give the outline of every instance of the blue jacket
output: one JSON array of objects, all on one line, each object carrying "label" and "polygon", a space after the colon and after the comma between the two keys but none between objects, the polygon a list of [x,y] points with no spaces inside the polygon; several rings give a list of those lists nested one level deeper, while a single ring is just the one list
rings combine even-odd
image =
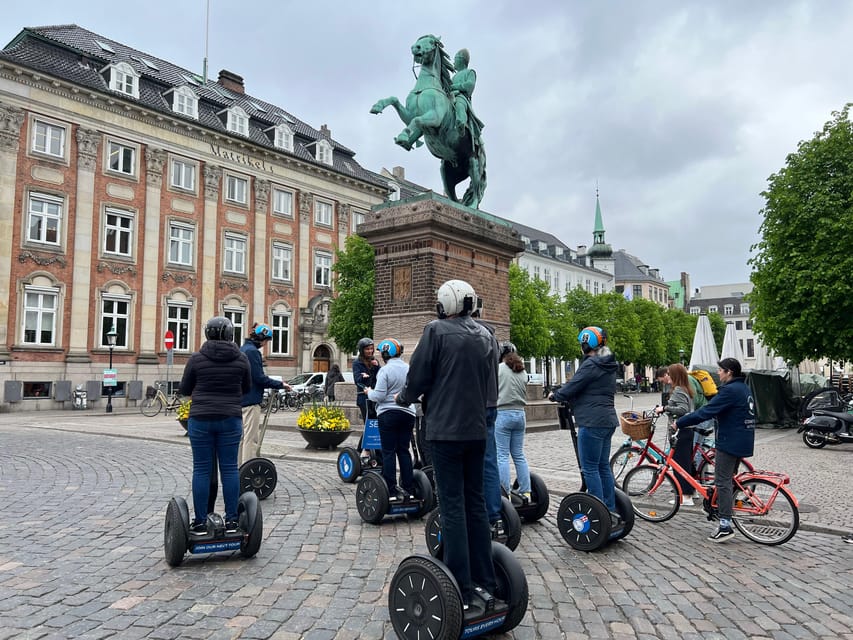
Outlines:
[{"label": "blue jacket", "polygon": [[570,403],[577,427],[614,428],[619,424],[615,409],[616,377],[618,367],[614,356],[609,351],[605,354],[589,356],[584,359],[572,379],[554,392],[554,397],[557,401]]},{"label": "blue jacket", "polygon": [[717,449],[736,457],[751,457],[754,451],[754,438],[755,418],[753,398],[744,378],[734,378],[719,388],[718,393],[702,408],[678,419],[675,424],[680,428],[695,425],[712,418],[717,418],[717,431],[715,435]]},{"label": "blue jacket", "polygon": [[252,381],[251,389],[243,396],[241,403],[243,407],[260,404],[262,400],[265,388],[280,389],[284,389],[283,383],[274,379],[268,377],[264,372],[260,350],[252,340],[247,339],[240,350],[244,353],[249,361]]}]

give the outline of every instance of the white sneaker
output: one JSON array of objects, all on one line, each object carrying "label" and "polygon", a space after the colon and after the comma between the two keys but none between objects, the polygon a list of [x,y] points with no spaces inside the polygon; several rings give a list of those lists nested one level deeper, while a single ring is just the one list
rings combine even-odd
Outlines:
[{"label": "white sneaker", "polygon": [[692,497],[693,496],[688,496],[682,498],[681,506],[694,506],[694,501]]}]

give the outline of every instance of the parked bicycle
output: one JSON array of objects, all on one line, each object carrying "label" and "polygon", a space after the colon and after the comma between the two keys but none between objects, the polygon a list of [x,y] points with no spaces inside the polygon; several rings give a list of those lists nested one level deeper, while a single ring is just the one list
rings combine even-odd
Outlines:
[{"label": "parked bicycle", "polygon": [[[778,545],[788,541],[795,535],[799,525],[798,502],[787,486],[791,482],[787,474],[761,470],[739,472],[734,477],[734,494],[732,520],[736,528],[749,539],[760,544]],[[660,463],[651,462],[634,467],[625,475],[622,486],[630,498],[636,515],[651,522],[662,522],[670,519],[676,514],[681,504],[682,492],[677,476],[693,487],[697,495],[703,499],[703,508],[710,520],[718,518],[716,487],[702,484],[673,460],[675,448],[671,448]]]},{"label": "parked bicycle", "polygon": [[152,417],[158,415],[161,410],[166,414],[177,409],[182,403],[182,398],[176,391],[167,397],[164,391],[166,387],[166,383],[162,381],[155,381],[154,386],[148,386],[146,392],[146,396],[140,404],[140,410],[142,414],[148,417]]}]

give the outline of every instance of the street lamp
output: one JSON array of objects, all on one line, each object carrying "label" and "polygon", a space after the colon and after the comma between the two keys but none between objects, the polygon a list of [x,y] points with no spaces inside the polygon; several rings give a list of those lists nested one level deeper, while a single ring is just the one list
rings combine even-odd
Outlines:
[{"label": "street lamp", "polygon": [[[113,366],[113,350],[116,344],[117,334],[114,323],[106,335],[107,341],[109,348],[109,369],[112,370]],[[108,390],[108,398],[106,408],[106,413],[112,413],[113,410],[112,405],[112,399],[114,387],[110,386]]]},{"label": "street lamp", "polygon": [[686,365],[685,353],[685,349],[679,349],[679,358],[680,362],[682,365]]}]

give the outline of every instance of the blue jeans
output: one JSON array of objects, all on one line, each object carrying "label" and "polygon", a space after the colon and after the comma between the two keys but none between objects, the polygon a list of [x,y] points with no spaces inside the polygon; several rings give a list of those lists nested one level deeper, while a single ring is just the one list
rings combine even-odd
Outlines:
[{"label": "blue jeans", "polygon": [[414,483],[413,476],[413,464],[410,452],[410,444],[415,420],[415,416],[401,410],[392,409],[379,414],[378,423],[382,452],[382,474],[390,492],[394,490],[397,484],[396,471],[396,459],[400,461],[400,486],[408,492],[412,493]]},{"label": "blue jeans", "polygon": [[211,473],[214,457],[218,460],[225,506],[225,521],[237,521],[237,506],[239,495],[238,450],[242,435],[242,420],[239,416],[211,420],[189,417],[188,431],[193,455],[193,466],[192,489],[196,524],[206,521],[211,479]]},{"label": "blue jeans", "polygon": [[616,427],[603,428],[593,427],[579,427],[578,432],[578,445],[581,468],[588,492],[602,500],[611,512],[616,512],[615,491],[615,483],[609,463],[611,442]]},{"label": "blue jeans", "polygon": [[495,436],[497,448],[497,458],[501,487],[509,494],[511,485],[509,460],[511,455],[515,466],[519,487],[519,492],[526,493],[531,492],[531,485],[529,467],[523,450],[525,430],[525,410],[498,410],[495,432]]},{"label": "blue jeans", "polygon": [[497,460],[497,451],[495,437],[495,425],[498,412],[496,408],[486,408],[487,433],[486,438],[486,446],[484,460],[484,488],[487,511],[490,523],[494,523],[501,519],[501,500],[500,479]]},{"label": "blue jeans", "polygon": [[465,603],[470,603],[475,584],[493,594],[497,585],[491,551],[491,536],[485,502],[483,477],[485,444],[483,440],[467,441],[430,441],[434,474],[440,509],[442,538],[444,546],[444,562],[457,580]]}]

